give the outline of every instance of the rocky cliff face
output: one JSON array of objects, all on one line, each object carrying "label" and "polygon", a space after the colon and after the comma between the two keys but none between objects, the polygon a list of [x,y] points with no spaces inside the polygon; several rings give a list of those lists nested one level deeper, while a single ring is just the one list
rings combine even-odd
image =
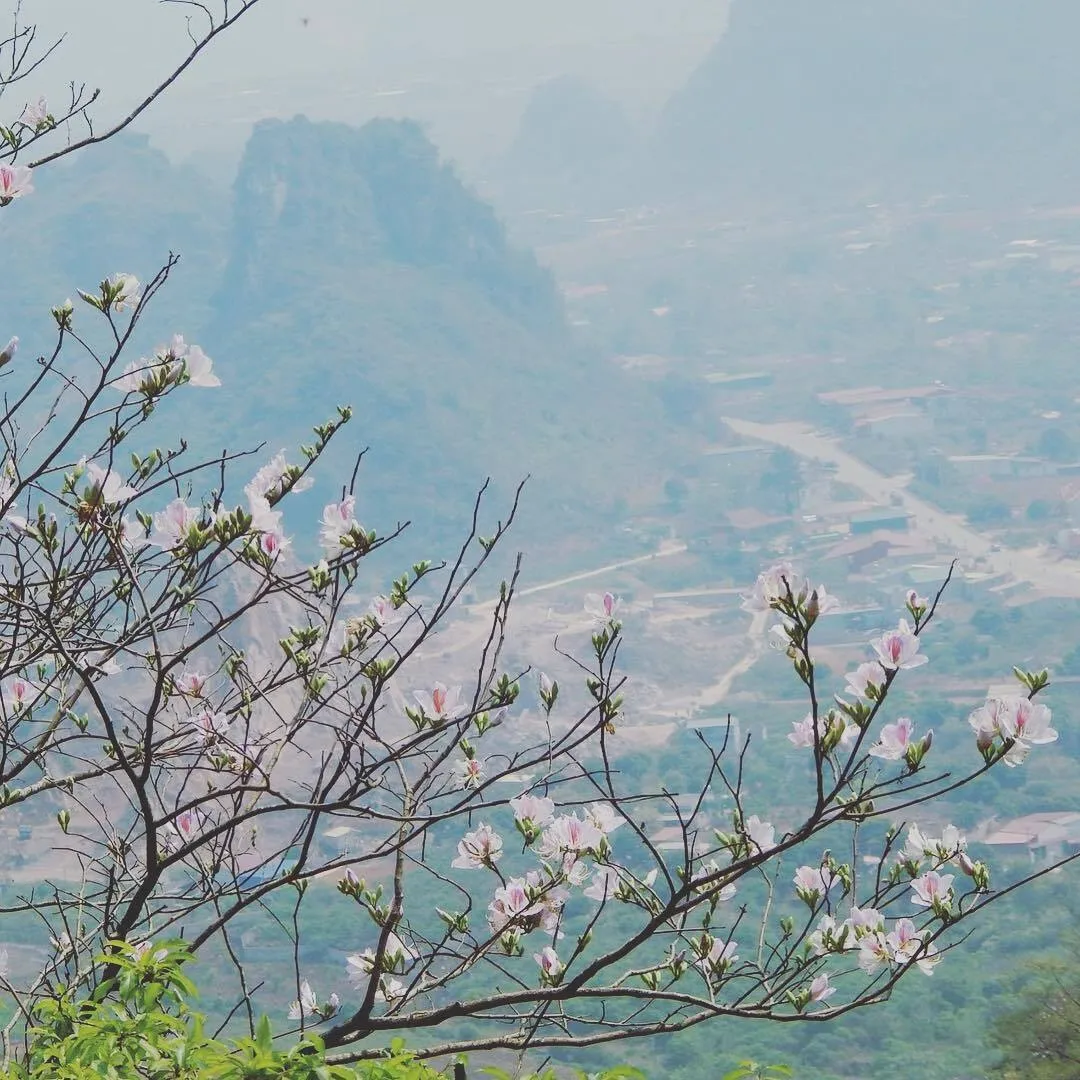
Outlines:
[{"label": "rocky cliff face", "polygon": [[609,394],[607,366],[589,359],[571,342],[555,283],[531,254],[512,249],[494,212],[465,188],[416,123],[380,120],[359,129],[296,119],[261,123],[252,136],[236,181],[234,228],[229,262],[205,339],[229,388],[200,417],[217,431],[272,432],[278,446],[308,441],[311,426],[344,402],[354,404],[357,413],[333,459],[339,479],[351,453],[365,445],[372,448],[360,485],[363,521],[384,526],[408,515],[420,520],[428,535],[455,536],[479,482],[492,473],[502,512],[514,484],[527,473],[533,476],[529,506],[549,532],[559,527],[551,502],[596,505],[588,489],[591,459],[600,477],[607,432],[596,424],[595,403]]},{"label": "rocky cliff face", "polygon": [[381,264],[447,276],[474,289],[494,310],[540,332],[559,332],[563,319],[553,282],[530,255],[512,249],[492,209],[467,190],[416,122],[378,119],[357,130],[341,124],[319,124],[300,117],[287,122],[265,121],[256,126],[241,163],[234,189],[234,243],[220,303],[228,308],[257,297],[260,304],[291,293],[303,261],[327,274]]},{"label": "rocky cliff face", "polygon": [[1080,129],[1080,65],[1075,64],[1075,44],[1080,38],[1080,6],[1069,0],[835,0],[737,0],[727,34],[664,111],[654,153],[683,188],[804,193],[928,195],[945,190],[983,196],[1057,197],[1073,189],[1080,176],[1080,157],[1073,152]]}]

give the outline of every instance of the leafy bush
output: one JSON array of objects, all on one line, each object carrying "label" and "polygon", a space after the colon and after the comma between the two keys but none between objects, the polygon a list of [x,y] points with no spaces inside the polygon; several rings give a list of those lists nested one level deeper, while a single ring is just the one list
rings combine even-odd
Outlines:
[{"label": "leafy bush", "polygon": [[107,976],[85,997],[70,987],[39,1002],[34,1011],[34,1026],[27,1032],[28,1050],[25,1061],[11,1065],[1,1074],[2,1080],[130,1080],[137,1077],[147,1080],[434,1080],[443,1074],[418,1061],[397,1042],[386,1059],[352,1065],[328,1064],[321,1039],[307,1033],[287,1049],[275,1047],[269,1018],[261,1017],[254,1036],[228,1042],[205,1034],[204,1019],[187,1004],[198,992],[182,968],[192,957],[185,944],[178,940],[133,947],[118,941],[99,959]]}]

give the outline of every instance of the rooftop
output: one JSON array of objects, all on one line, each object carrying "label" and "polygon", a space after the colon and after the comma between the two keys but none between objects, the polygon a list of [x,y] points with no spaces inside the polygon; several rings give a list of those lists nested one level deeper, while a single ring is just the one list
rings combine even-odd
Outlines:
[{"label": "rooftop", "polygon": [[1031,847],[1063,842],[1080,843],[1080,812],[1058,812],[1033,813],[996,827],[983,838],[983,843],[994,845],[1025,845]]}]

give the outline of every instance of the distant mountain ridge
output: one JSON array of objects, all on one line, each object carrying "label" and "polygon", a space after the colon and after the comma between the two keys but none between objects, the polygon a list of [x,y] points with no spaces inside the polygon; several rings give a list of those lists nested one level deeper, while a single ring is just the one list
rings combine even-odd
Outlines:
[{"label": "distant mountain ridge", "polygon": [[727,32],[663,113],[653,150],[654,167],[681,189],[799,194],[926,195],[942,191],[1052,199],[1074,191],[1080,178],[1080,156],[1075,151],[1080,128],[1080,66],[1076,59],[1080,30],[1080,4],[1069,0],[824,0],[736,0]]},{"label": "distant mountain ridge", "polygon": [[627,175],[635,171],[640,150],[640,136],[619,104],[586,81],[569,75],[548,80],[535,88],[521,118],[515,138],[502,163],[501,176],[504,197],[512,204],[527,205],[552,199],[559,205],[607,207],[607,193],[625,185]]}]

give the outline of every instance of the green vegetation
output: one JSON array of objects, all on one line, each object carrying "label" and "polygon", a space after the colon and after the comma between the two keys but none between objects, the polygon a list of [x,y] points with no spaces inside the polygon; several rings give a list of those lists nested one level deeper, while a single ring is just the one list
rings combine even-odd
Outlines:
[{"label": "green vegetation", "polygon": [[286,1050],[275,1045],[269,1018],[263,1016],[253,1037],[227,1041],[205,1034],[205,1018],[190,1008],[197,989],[182,969],[191,958],[183,941],[162,941],[135,952],[122,943],[100,961],[116,971],[86,995],[71,987],[38,1004],[27,1037],[27,1058],[0,1073],[4,1080],[269,1080],[435,1080],[442,1074],[412,1058],[399,1043],[384,1059],[353,1065],[328,1064],[321,1039],[308,1033]]},{"label": "green vegetation", "polygon": [[1077,970],[1078,944],[1073,936],[1054,955],[1030,964],[1017,974],[1020,985],[1014,992],[1014,1006],[997,1017],[989,1030],[989,1042],[1001,1055],[987,1075],[998,1080],[1072,1080],[1077,1074],[1077,1066],[1080,1061],[1080,974]]}]

